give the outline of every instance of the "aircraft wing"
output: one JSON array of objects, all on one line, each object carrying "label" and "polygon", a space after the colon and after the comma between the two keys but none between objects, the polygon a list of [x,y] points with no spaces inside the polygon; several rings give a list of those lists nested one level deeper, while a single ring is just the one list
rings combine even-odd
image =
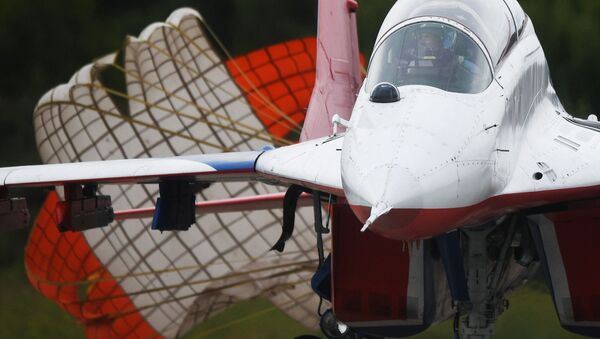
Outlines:
[{"label": "aircraft wing", "polygon": [[339,136],[331,138],[323,138],[267,151],[239,152],[158,158],[111,160],[13,167],[0,168],[0,181],[5,188],[17,187],[56,186],[71,184],[112,184],[135,183],[156,183],[167,179],[171,180],[182,179],[201,182],[250,181],[262,180],[274,184],[290,185],[295,184],[337,195],[343,195],[340,170],[340,154],[343,137]]},{"label": "aircraft wing", "polygon": [[198,181],[220,181],[241,179],[250,180],[255,179],[254,164],[261,152],[236,152],[211,155],[181,156],[161,158],[131,159],[41,165],[0,168],[0,179],[5,187],[44,186],[62,185],[72,183],[92,183],[105,184],[128,183],[152,183],[168,178],[191,178]]},{"label": "aircraft wing", "polygon": [[600,208],[600,159],[597,155],[600,142],[600,123],[571,117],[562,113],[553,120],[547,116],[557,116],[553,110],[547,115],[536,113],[528,124],[516,163],[516,171],[506,190],[509,203],[538,207],[530,210],[529,225],[536,251],[545,274],[559,320],[565,329],[583,335],[600,337],[600,274],[593,263],[600,260],[600,251],[596,241],[600,236],[599,222]]},{"label": "aircraft wing", "polygon": [[542,115],[534,115],[528,124],[518,154],[515,160],[515,171],[502,193],[501,198],[511,204],[519,206],[542,206],[559,203],[563,203],[600,198],[600,160],[597,156],[597,148],[600,142],[600,123],[574,118],[564,114],[555,119],[547,119]]},{"label": "aircraft wing", "polygon": [[295,184],[335,195],[342,196],[343,192],[341,177],[341,152],[344,137],[340,136],[334,136],[312,140],[294,145],[280,148],[263,154],[259,158],[256,164],[256,170],[261,177],[269,178],[285,184]]}]

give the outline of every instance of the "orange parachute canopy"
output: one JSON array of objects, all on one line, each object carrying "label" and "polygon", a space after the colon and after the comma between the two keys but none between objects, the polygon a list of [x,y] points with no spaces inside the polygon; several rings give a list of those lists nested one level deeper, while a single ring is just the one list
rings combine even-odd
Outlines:
[{"label": "orange parachute canopy", "polygon": [[315,80],[316,38],[299,39],[261,49],[226,62],[228,69],[252,106],[257,116],[273,136],[284,138],[295,132],[298,134],[303,123]]}]

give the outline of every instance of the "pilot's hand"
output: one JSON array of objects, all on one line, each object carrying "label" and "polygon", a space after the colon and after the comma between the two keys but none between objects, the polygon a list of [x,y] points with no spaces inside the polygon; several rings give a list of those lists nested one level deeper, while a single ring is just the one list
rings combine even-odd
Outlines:
[{"label": "pilot's hand", "polygon": [[464,56],[458,56],[458,61],[461,66],[470,73],[473,74],[479,74],[480,70],[478,66],[474,63],[468,60],[466,60]]}]

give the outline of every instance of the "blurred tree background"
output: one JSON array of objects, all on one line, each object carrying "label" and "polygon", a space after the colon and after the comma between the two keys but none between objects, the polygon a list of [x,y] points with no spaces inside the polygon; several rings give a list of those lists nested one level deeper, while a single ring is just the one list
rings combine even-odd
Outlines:
[{"label": "blurred tree background", "polygon": [[[39,163],[32,126],[32,111],[38,99],[47,91],[58,84],[66,82],[75,71],[95,58],[116,50],[127,34],[136,35],[149,23],[163,20],[176,8],[186,6],[198,9],[218,36],[233,55],[238,55],[266,45],[294,38],[316,35],[316,1],[246,0],[194,1],[172,0],[53,0],[0,0],[0,7],[0,159],[1,166]],[[549,61],[554,84],[567,111],[578,117],[600,112],[600,96],[594,92],[600,89],[600,20],[600,0],[521,0],[522,5],[533,21]],[[68,326],[70,320],[53,305],[39,296],[27,283],[23,267],[23,250],[29,231],[0,232],[0,337],[47,337],[81,335],[81,330],[76,325]],[[381,22],[394,0],[361,0],[359,12],[359,28],[361,51],[368,57]],[[37,191],[29,197],[33,204],[40,202],[45,192]]]}]

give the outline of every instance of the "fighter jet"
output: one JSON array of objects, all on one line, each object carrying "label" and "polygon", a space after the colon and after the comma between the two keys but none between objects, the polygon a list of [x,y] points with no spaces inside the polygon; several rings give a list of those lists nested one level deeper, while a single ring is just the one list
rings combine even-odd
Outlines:
[{"label": "fighter jet", "polygon": [[[321,238],[318,246],[321,264],[312,281],[315,292],[332,303],[332,308],[322,316],[321,328],[330,339],[367,336],[406,337],[426,330],[431,324],[455,317],[455,333],[466,338],[491,338],[497,318],[507,309],[506,294],[525,283],[540,267],[544,271],[562,327],[570,331],[589,336],[600,336],[600,271],[592,264],[600,255],[600,228],[595,228],[600,210],[600,158],[595,156],[600,144],[600,123],[594,115],[583,121],[566,113],[553,87],[545,56],[530,19],[515,0],[400,0],[393,6],[380,28],[364,81],[360,74],[355,16],[359,5],[353,0],[320,0],[319,8],[316,82],[299,143],[295,145],[244,152],[0,168],[3,197],[0,203],[2,224],[26,223],[28,213],[23,199],[9,195],[13,188],[41,186],[64,187],[61,231],[78,231],[108,225],[115,216],[153,214],[152,227],[160,231],[185,230],[195,221],[195,193],[214,182],[257,181],[290,188],[280,199],[284,212],[283,234],[273,249],[284,250],[286,240],[293,236],[294,212],[298,199],[313,195],[316,231],[319,235],[330,230],[322,224],[323,207],[332,214],[332,252],[326,259]],[[158,184],[161,195],[154,210],[122,213],[112,210],[110,197],[97,194],[97,184]],[[273,197],[258,196],[243,203],[247,206],[273,201]],[[243,206],[237,200],[222,205]]]}]

